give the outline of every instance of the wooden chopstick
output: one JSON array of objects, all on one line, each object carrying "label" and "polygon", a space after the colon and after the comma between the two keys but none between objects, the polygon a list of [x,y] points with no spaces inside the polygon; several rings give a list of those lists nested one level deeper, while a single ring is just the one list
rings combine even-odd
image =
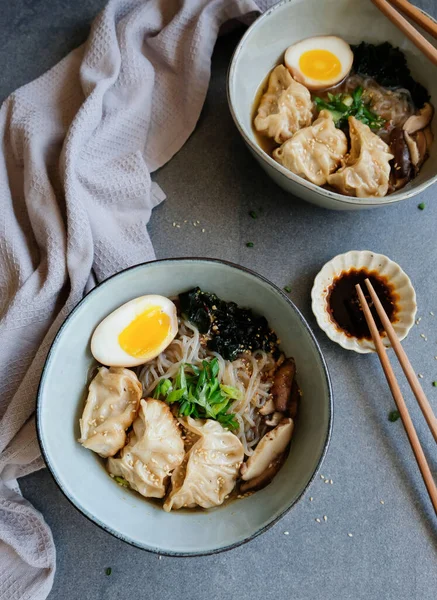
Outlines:
[{"label": "wooden chopstick", "polygon": [[437,420],[412,366],[382,305],[369,279],[366,279],[365,282],[379,317],[398,359],[413,392],[436,442],[437,442]]},{"label": "wooden chopstick", "polygon": [[368,325],[386,378],[398,410],[423,479],[435,511],[437,514],[437,487],[435,483],[427,461],[412,421],[395,375],[392,368],[378,330],[364,295],[359,284],[357,284],[356,288],[366,321]]},{"label": "wooden chopstick", "polygon": [[372,0],[372,1],[384,15],[408,37],[421,51],[431,62],[437,66],[437,49],[422,35],[394,8],[389,4],[387,0]]},{"label": "wooden chopstick", "polygon": [[437,22],[430,18],[425,14],[418,8],[406,0],[390,0],[391,4],[395,6],[399,10],[424,29],[428,33],[435,38],[437,38]]}]

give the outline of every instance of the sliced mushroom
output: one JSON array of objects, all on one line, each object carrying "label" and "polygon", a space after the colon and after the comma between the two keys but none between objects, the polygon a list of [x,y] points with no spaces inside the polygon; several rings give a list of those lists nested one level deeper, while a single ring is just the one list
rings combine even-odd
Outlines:
[{"label": "sliced mushroom", "polygon": [[425,103],[423,107],[419,111],[419,113],[411,116],[407,119],[403,126],[404,131],[411,135],[422,129],[427,127],[431,121],[433,116],[434,110],[433,106],[429,103]]},{"label": "sliced mushroom", "polygon": [[247,462],[243,463],[240,471],[243,480],[247,481],[261,475],[278,456],[284,452],[290,441],[293,433],[294,424],[292,418],[288,418],[282,420],[276,428],[265,434],[258,444],[252,456],[250,456]]},{"label": "sliced mushroom", "polygon": [[430,127],[428,125],[423,131],[424,134],[426,139],[427,147],[428,151],[433,142],[434,137]]},{"label": "sliced mushroom", "polygon": [[407,131],[404,131],[404,134],[405,138],[408,148],[410,156],[411,163],[416,167],[418,166],[420,160],[420,156],[419,152],[418,147],[415,140],[413,139]]},{"label": "sliced mushroom", "polygon": [[299,406],[299,402],[301,397],[301,391],[297,383],[296,379],[294,379],[289,400],[288,409],[288,414],[293,420],[296,418]]},{"label": "sliced mushroom", "polygon": [[286,411],[292,385],[296,370],[295,362],[293,358],[287,358],[277,370],[275,376],[273,385],[271,391],[275,405],[277,411],[284,412]]},{"label": "sliced mushroom", "polygon": [[259,409],[259,413],[264,416],[269,415],[275,412],[275,404],[273,398],[269,398],[263,406]]},{"label": "sliced mushroom", "polygon": [[270,427],[276,427],[281,421],[284,417],[283,413],[279,412],[275,412],[264,422]]},{"label": "sliced mushroom", "polygon": [[424,161],[428,153],[427,142],[426,136],[423,130],[417,132],[416,137],[416,144],[418,149],[419,155],[419,165],[421,165]]},{"label": "sliced mushroom", "polygon": [[287,452],[283,452],[272,462],[262,474],[257,477],[255,477],[248,481],[242,483],[240,487],[240,494],[244,494],[248,492],[252,492],[257,491],[265,487],[270,483],[281,468],[287,456]]},{"label": "sliced mushroom", "polygon": [[411,169],[410,153],[405,139],[403,130],[397,127],[391,131],[389,144],[392,154],[394,155],[392,171],[394,175],[395,180],[402,180],[409,177]]}]

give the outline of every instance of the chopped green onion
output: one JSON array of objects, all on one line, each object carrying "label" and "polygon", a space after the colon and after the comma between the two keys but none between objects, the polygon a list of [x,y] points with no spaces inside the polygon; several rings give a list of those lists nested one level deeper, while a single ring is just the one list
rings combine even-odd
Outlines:
[{"label": "chopped green onion", "polygon": [[433,381],[432,383],[433,387],[437,387],[437,381]]},{"label": "chopped green onion", "polygon": [[284,292],[285,291],[288,293],[292,292],[291,291],[291,287],[289,286],[284,286],[283,290],[284,288]]},{"label": "chopped green onion", "polygon": [[395,410],[389,413],[389,421],[393,422],[397,421],[400,417],[400,415],[399,411]]},{"label": "chopped green onion", "polygon": [[363,97],[364,90],[360,85],[350,94],[337,94],[327,93],[328,101],[318,97],[314,98],[314,102],[319,110],[325,109],[329,111],[333,118],[335,125],[340,128],[345,126],[349,117],[353,116],[374,130],[379,130],[385,125],[386,121],[370,109],[370,103],[366,103]]},{"label": "chopped green onion", "polygon": [[170,380],[162,379],[158,384],[155,389],[152,397],[157,399],[161,396],[162,396],[166,397],[171,389],[172,389],[172,386]]},{"label": "chopped green onion", "polygon": [[241,391],[234,387],[220,384],[218,377],[221,365],[216,357],[209,361],[202,360],[202,368],[189,364],[182,364],[173,381],[167,380],[169,385],[160,388],[162,389],[172,390],[168,393],[164,394],[166,403],[178,403],[178,412],[180,416],[217,420],[225,427],[232,429],[238,428],[238,423],[235,417],[229,410],[233,402],[241,399],[242,395]]},{"label": "chopped green onion", "polygon": [[252,216],[250,217],[254,219],[258,218],[258,217],[257,213],[253,210],[249,212],[249,215]]},{"label": "chopped green onion", "polygon": [[252,242],[248,242],[247,241],[246,246],[250,248],[254,247],[254,243]]},{"label": "chopped green onion", "polygon": [[129,486],[129,484],[127,480],[120,476],[114,476],[114,479],[118,485],[128,488]]},{"label": "chopped green onion", "polygon": [[112,572],[112,568],[111,567],[107,567],[109,568],[106,568],[105,572],[107,576],[110,576]]},{"label": "chopped green onion", "polygon": [[418,204],[418,209],[423,210],[425,209],[425,204],[426,203],[422,202]]}]

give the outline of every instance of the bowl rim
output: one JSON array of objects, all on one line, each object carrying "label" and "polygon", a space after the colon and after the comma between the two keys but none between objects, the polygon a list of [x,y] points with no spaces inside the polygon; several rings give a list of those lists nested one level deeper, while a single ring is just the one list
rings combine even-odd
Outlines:
[{"label": "bowl rim", "polygon": [[[290,171],[278,163],[256,144],[247,133],[245,127],[240,123],[234,103],[232,89],[235,78],[236,62],[248,38],[254,30],[258,28],[278,9],[288,4],[292,6],[302,0],[281,0],[258,17],[248,28],[241,38],[233,53],[228,69],[226,87],[228,104],[232,117],[237,128],[250,150],[258,156],[263,162],[281,175],[308,190],[339,204],[366,207],[388,206],[409,199],[421,193],[437,181],[437,174],[426,180],[417,186],[403,192],[399,191],[381,198],[358,198],[341,194],[321,187],[306,180]],[[437,24],[437,20],[422,9],[419,10]],[[381,19],[385,17],[381,14]]]},{"label": "bowl rim", "polygon": [[[333,388],[327,364],[315,335],[301,312],[292,301],[280,288],[263,276],[250,269],[232,262],[215,258],[197,257],[175,257],[148,261],[137,264],[117,272],[99,283],[80,300],[62,323],[49,348],[42,371],[38,387],[36,399],[36,428],[38,443],[45,463],[58,488],[71,505],[90,521],[113,536],[133,546],[143,550],[164,556],[177,557],[192,557],[212,555],[227,551],[245,544],[265,532],[273,526],[301,500],[313,482],[320,469],[328,450],[332,435],[333,423]],[[179,263],[177,262],[220,264],[247,273],[267,284],[287,302],[297,316],[309,335],[321,362],[324,374],[328,395],[328,424],[322,450],[316,466],[308,482],[294,501],[290,504],[275,518],[243,539],[223,547],[205,551],[187,552],[179,552],[165,551],[143,544],[136,542],[127,536],[100,521],[98,517],[90,513],[74,498],[66,490],[52,465],[44,444],[41,419],[42,396],[47,374],[47,370],[55,350],[66,326],[75,313],[82,307],[97,290],[109,284],[114,278],[131,270],[140,269],[152,264]]]}]

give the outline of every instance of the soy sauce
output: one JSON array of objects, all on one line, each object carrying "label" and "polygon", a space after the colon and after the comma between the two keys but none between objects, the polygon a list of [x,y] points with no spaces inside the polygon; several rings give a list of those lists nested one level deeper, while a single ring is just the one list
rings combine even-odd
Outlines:
[{"label": "soy sauce", "polygon": [[333,282],[329,288],[327,298],[328,310],[335,325],[349,336],[361,339],[371,339],[371,335],[364,316],[357,294],[355,286],[360,285],[368,303],[379,332],[383,333],[384,329],[378,316],[365,283],[365,279],[369,279],[386,312],[388,317],[392,323],[396,321],[397,308],[396,303],[398,298],[394,291],[394,288],[385,277],[380,275],[377,271],[369,271],[365,269],[354,269],[341,273]]}]

